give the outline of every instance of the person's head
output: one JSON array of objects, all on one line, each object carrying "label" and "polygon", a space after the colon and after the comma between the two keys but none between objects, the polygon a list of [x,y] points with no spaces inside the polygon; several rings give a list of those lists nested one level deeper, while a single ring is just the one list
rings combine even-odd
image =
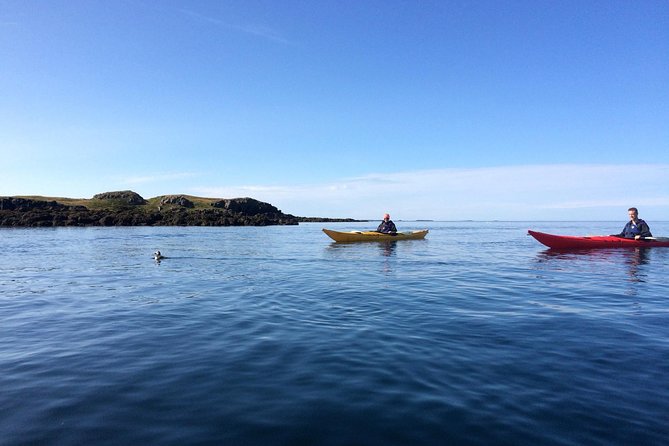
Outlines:
[{"label": "person's head", "polygon": [[387,213],[385,213],[383,219],[386,220],[390,220],[390,215]]},{"label": "person's head", "polygon": [[631,221],[634,220],[636,220],[638,217],[638,209],[634,207],[630,207],[628,210],[628,214]]}]

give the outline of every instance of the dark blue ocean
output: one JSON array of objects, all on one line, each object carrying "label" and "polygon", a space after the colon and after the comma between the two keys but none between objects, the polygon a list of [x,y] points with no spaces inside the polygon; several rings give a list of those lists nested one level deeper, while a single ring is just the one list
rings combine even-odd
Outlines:
[{"label": "dark blue ocean", "polygon": [[[618,233],[626,221],[614,222],[397,222],[400,230],[430,228],[426,240],[379,243],[335,244],[320,231],[323,226],[341,230],[368,228],[377,223],[304,224],[287,227],[218,227],[0,229],[0,445],[17,445],[661,445],[669,443],[669,248],[551,252],[526,234],[527,229],[574,235]],[[650,223],[654,234],[669,236],[669,223]],[[169,258],[157,263],[150,255],[157,249]]]}]

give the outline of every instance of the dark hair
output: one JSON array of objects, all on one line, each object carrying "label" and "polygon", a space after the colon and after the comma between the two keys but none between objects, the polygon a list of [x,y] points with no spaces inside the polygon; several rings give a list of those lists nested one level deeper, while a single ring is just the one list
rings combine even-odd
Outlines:
[{"label": "dark hair", "polygon": [[628,213],[629,211],[633,211],[638,214],[638,209],[635,207],[631,207],[628,209]]}]

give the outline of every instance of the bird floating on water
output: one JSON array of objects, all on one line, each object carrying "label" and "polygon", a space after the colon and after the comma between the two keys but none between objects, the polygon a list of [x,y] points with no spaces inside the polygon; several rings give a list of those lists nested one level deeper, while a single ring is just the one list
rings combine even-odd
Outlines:
[{"label": "bird floating on water", "polygon": [[158,260],[157,261],[161,260],[165,258],[161,253],[160,251],[156,251],[153,256],[154,260]]}]

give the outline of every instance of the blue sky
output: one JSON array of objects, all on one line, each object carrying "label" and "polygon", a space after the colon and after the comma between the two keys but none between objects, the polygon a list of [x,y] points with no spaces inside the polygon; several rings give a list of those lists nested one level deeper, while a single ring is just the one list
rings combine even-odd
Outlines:
[{"label": "blue sky", "polygon": [[156,1],[0,0],[0,195],[90,196],[103,191],[131,189],[146,197],[177,193],[224,198],[247,195],[274,204],[285,212],[306,216],[376,218],[388,210],[396,219],[625,219],[627,206],[637,205],[646,220],[669,220],[669,1]]}]

